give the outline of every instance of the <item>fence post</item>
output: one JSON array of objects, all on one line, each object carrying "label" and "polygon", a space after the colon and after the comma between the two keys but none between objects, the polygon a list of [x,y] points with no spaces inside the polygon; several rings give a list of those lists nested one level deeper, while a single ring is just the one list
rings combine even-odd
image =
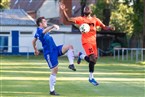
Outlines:
[{"label": "fence post", "polygon": [[116,56],[115,54],[115,50],[117,49],[114,49],[114,60]]},{"label": "fence post", "polygon": [[120,50],[118,48],[118,61],[120,58]]},{"label": "fence post", "polygon": [[131,48],[131,62],[133,59],[133,50]]},{"label": "fence post", "polygon": [[140,49],[136,49],[136,63],[138,60],[138,50]]},{"label": "fence post", "polygon": [[27,59],[29,59],[29,47],[27,47]]},{"label": "fence post", "polygon": [[141,49],[141,61],[143,61],[143,49]]},{"label": "fence post", "polygon": [[127,62],[128,60],[128,48],[126,50],[126,55],[127,53],[126,57]]},{"label": "fence post", "polygon": [[122,48],[122,62],[124,59],[124,48]]}]

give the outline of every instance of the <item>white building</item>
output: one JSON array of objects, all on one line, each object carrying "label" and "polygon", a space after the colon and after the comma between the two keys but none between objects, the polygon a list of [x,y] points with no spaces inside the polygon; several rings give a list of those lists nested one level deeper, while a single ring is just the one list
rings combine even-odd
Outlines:
[{"label": "white building", "polygon": [[13,9],[11,10],[0,10],[0,41],[0,53],[4,53],[6,52],[12,54],[20,54],[20,53],[24,54],[29,52],[30,53],[34,52],[33,51],[32,44],[33,34],[35,33],[36,27],[35,21],[23,10],[21,9]]}]

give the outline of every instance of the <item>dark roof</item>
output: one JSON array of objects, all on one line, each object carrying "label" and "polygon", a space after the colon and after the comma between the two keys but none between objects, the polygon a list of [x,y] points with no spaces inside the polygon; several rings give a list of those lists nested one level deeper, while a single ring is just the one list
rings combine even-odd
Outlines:
[{"label": "dark roof", "polygon": [[41,7],[45,0],[11,0],[10,3],[10,8],[13,9],[23,9],[27,12],[28,11],[36,11]]},{"label": "dark roof", "polygon": [[34,19],[33,19],[22,9],[9,9],[11,10],[7,9],[3,9],[5,10],[0,10],[0,17],[1,21],[0,19],[0,25],[15,26],[13,25],[18,26],[20,25],[21,26],[35,26],[36,25]]}]

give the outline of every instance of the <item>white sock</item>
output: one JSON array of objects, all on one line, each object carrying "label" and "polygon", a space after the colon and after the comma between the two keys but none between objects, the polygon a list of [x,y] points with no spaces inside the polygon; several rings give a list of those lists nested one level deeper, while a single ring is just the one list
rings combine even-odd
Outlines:
[{"label": "white sock", "polygon": [[67,52],[67,56],[70,64],[74,64],[74,53],[73,49],[69,49]]},{"label": "white sock", "polygon": [[94,78],[93,73],[91,71],[89,77],[90,80]]},{"label": "white sock", "polygon": [[56,75],[51,74],[50,77],[49,81],[50,89],[51,92],[55,90],[54,85],[55,87],[56,79]]},{"label": "white sock", "polygon": [[80,56],[81,59],[84,59],[86,55],[82,54]]}]

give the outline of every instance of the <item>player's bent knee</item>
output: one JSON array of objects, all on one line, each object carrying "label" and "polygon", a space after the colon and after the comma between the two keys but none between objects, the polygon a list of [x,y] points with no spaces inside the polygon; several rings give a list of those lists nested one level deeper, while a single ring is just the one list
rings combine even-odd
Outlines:
[{"label": "player's bent knee", "polygon": [[89,56],[91,63],[92,61],[95,65],[97,60],[96,58],[94,54],[93,54]]},{"label": "player's bent knee", "polygon": [[69,45],[69,49],[73,49],[73,46],[71,45]]},{"label": "player's bent knee", "polygon": [[71,45],[66,45],[62,47],[62,53],[65,54],[69,49],[73,49],[73,46]]},{"label": "player's bent knee", "polygon": [[73,49],[73,46],[71,45],[66,45],[65,47],[67,50],[72,49]]},{"label": "player's bent knee", "polygon": [[57,66],[52,69],[51,70],[52,72],[51,73],[56,75],[58,71],[58,66]]},{"label": "player's bent knee", "polygon": [[91,60],[89,61],[94,63],[94,65],[95,65],[97,61],[95,58],[94,60]]}]

